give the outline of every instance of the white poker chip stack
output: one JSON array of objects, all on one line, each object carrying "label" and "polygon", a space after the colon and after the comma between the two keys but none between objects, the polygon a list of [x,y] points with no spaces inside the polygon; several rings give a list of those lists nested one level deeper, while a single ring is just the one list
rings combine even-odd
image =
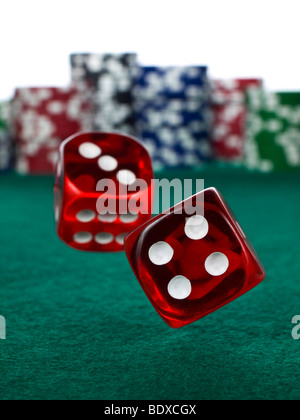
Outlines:
[{"label": "white poker chip stack", "polygon": [[93,111],[93,129],[99,131],[118,131],[127,134],[135,134],[134,124],[133,101],[133,90],[134,82],[137,70],[137,57],[135,53],[113,54],[71,54],[72,81],[75,85],[82,89],[88,88],[92,95],[94,108]]},{"label": "white poker chip stack", "polygon": [[134,94],[135,98],[135,115],[137,136],[141,139],[149,150],[154,163],[154,167],[158,169],[168,167],[184,167],[199,166],[211,160],[212,154],[210,136],[212,117],[210,105],[210,89],[207,74],[207,68],[202,66],[192,67],[140,67],[137,77]]}]

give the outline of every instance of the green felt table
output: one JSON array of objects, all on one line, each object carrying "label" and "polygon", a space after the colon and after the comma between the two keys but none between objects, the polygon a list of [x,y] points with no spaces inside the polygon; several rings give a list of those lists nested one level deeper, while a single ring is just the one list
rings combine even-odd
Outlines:
[{"label": "green felt table", "polygon": [[21,177],[15,174],[7,174],[0,177],[0,235],[1,241],[0,264],[1,297],[0,314],[7,318],[7,340],[0,340],[0,399],[84,399],[119,400],[140,399],[144,400],[239,399],[300,399],[300,342],[292,339],[292,317],[300,313],[300,174],[250,174],[239,169],[220,169],[189,172],[170,172],[159,176],[204,178],[206,186],[216,186],[226,198],[255,247],[267,271],[266,280],[251,292],[198,322],[177,330],[170,329],[155,312],[134,276],[124,253],[114,254],[85,254],[67,247],[56,236],[53,218],[52,177]]}]

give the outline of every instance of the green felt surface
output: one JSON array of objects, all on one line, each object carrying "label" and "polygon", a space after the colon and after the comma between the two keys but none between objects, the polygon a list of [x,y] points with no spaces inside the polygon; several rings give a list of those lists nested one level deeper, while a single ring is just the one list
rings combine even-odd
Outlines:
[{"label": "green felt surface", "polygon": [[[0,312],[7,319],[7,340],[0,341],[0,399],[7,399],[238,399],[300,399],[300,341],[294,341],[291,336],[291,318],[300,312],[300,174],[270,175],[250,174],[233,169],[220,171],[193,172],[192,177],[205,178],[206,186],[216,186],[226,198],[255,247],[267,271],[267,278],[261,285],[246,295],[202,320],[179,330],[170,329],[155,312],[134,276],[124,254],[86,254],[70,249],[58,240],[55,234],[52,207],[52,178],[20,177],[13,174],[0,176],[0,275],[1,289]],[[173,172],[169,176],[191,177],[191,173]]]}]

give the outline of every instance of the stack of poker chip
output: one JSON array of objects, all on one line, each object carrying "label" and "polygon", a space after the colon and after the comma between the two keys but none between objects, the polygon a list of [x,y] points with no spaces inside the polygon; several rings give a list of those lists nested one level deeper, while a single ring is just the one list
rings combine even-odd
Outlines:
[{"label": "stack of poker chip", "polygon": [[219,161],[236,162],[242,162],[244,155],[245,142],[246,106],[246,92],[248,88],[258,87],[262,87],[262,81],[258,79],[233,79],[229,80],[212,80],[212,94],[213,124],[212,137],[214,156],[215,160]]},{"label": "stack of poker chip", "polygon": [[252,170],[258,170],[264,172],[279,171],[300,170],[300,93],[295,92],[277,93],[263,91],[262,89],[250,89],[247,94],[248,103],[247,126],[247,137],[245,159],[246,166]]},{"label": "stack of poker chip", "polygon": [[71,54],[72,82],[81,89],[89,88],[93,99],[93,129],[100,131],[119,131],[128,134],[134,134],[133,93],[133,88],[137,66],[137,54],[125,53],[123,54]]},{"label": "stack of poker chip", "polygon": [[57,160],[59,147],[62,141],[77,132],[91,129],[90,115],[91,109],[91,105],[89,99],[85,94],[74,87],[66,88],[24,88],[16,90],[12,103],[12,129],[17,149],[17,153],[16,168],[18,172],[25,174],[48,174],[53,173]]},{"label": "stack of poker chip", "polygon": [[212,158],[210,138],[211,120],[210,97],[210,90],[207,73],[207,67],[200,66],[192,67],[141,67],[137,76],[135,90],[135,114],[137,135],[145,144],[151,154],[155,168],[190,166],[198,166]]},{"label": "stack of poker chip", "polygon": [[13,144],[12,137],[10,131],[10,102],[1,102],[0,105],[0,173],[8,170],[12,167],[14,150],[13,149]]}]

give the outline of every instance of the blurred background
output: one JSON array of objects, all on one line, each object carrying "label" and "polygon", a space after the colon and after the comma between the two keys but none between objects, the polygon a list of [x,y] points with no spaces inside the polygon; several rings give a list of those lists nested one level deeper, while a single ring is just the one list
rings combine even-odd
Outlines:
[{"label": "blurred background", "polygon": [[300,0],[272,0],[242,2],[235,0],[187,1],[183,10],[181,2],[168,0],[147,2],[113,0],[109,2],[87,0],[84,9],[79,1],[59,1],[45,2],[12,0],[4,7],[0,34],[3,41],[0,89],[0,171],[15,169],[21,174],[53,174],[59,144],[74,132],[85,130],[118,131],[134,135],[142,140],[151,154],[156,170],[171,167],[201,167],[212,162],[225,162],[264,172],[300,169],[300,157],[300,63],[297,52],[297,21],[300,10]]}]

